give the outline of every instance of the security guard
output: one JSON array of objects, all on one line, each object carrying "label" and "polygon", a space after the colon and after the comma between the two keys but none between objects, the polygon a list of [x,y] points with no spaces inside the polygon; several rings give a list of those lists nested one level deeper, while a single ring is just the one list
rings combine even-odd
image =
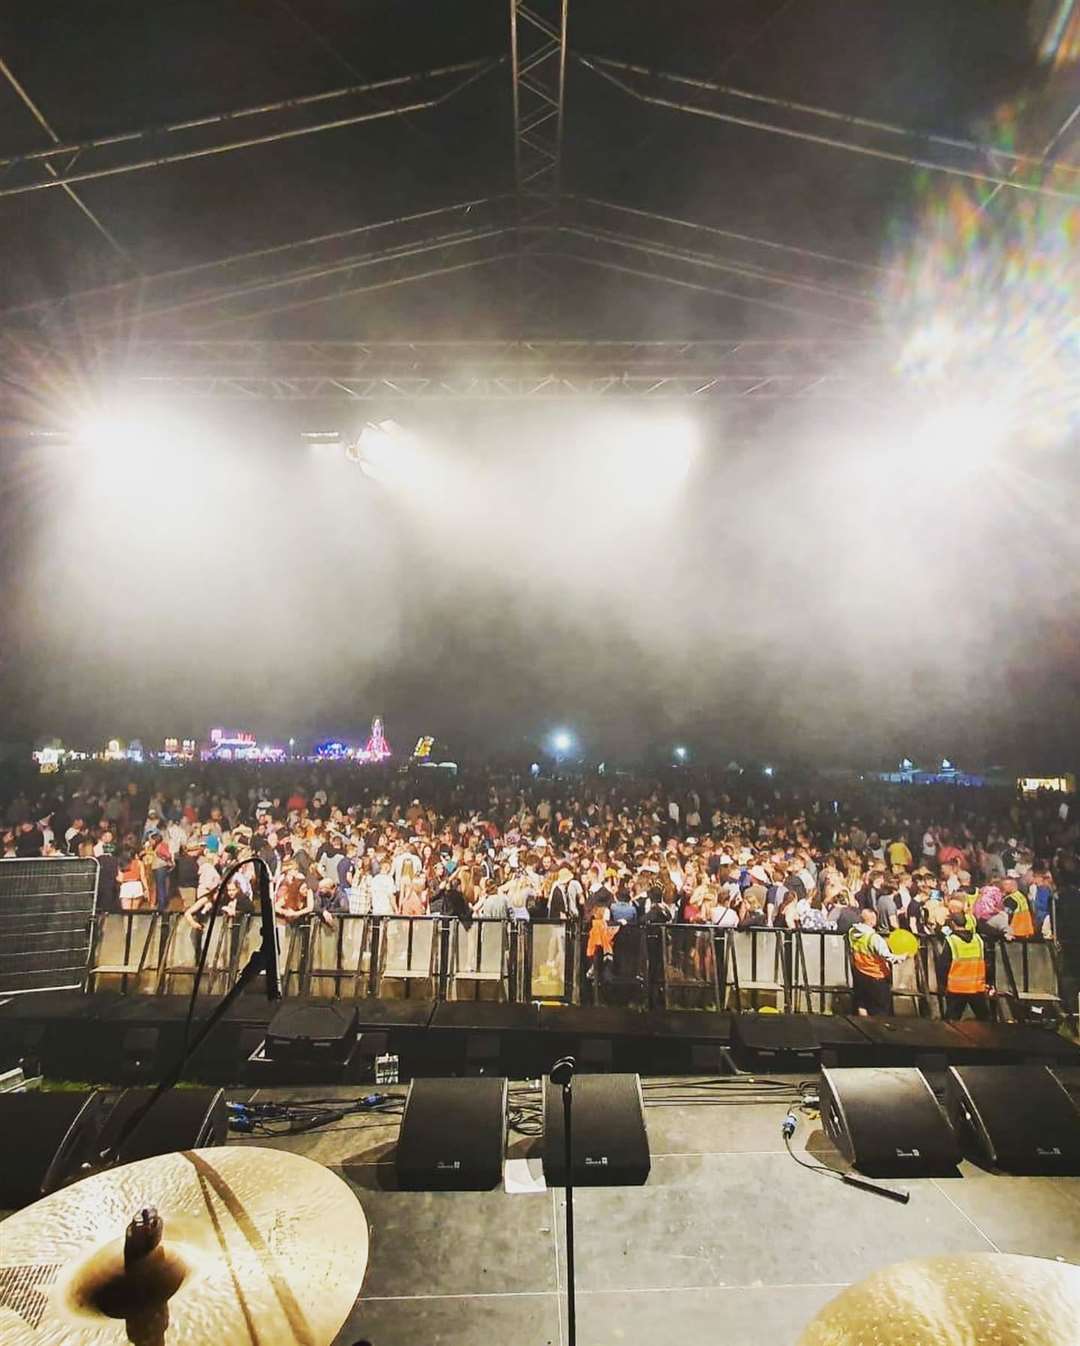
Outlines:
[{"label": "security guard", "polygon": [[972,904],[967,903],[967,894],[961,896],[959,894],[949,899],[947,906],[947,920],[943,932],[947,934],[953,920],[958,919],[967,930],[974,932],[978,926],[971,909]]},{"label": "security guard", "polygon": [[946,927],[944,945],[939,961],[939,984],[945,988],[946,1007],[944,1016],[946,1020],[960,1020],[969,1005],[976,1019],[989,1020],[990,1014],[985,945],[983,938],[975,929],[967,927],[964,915],[952,915]]},{"label": "security guard", "polygon": [[892,964],[901,959],[890,951],[889,946],[876,929],[878,918],[875,908],[867,907],[861,911],[859,921],[849,929],[847,937],[852,963],[853,1005],[857,1014],[864,1017],[871,1015],[889,1015],[892,1011]]},{"label": "security guard", "polygon": [[1005,898],[1006,906],[1010,908],[1012,913],[1009,924],[1010,933],[1014,939],[1032,939],[1036,932],[1030,900],[1021,887],[1015,875],[1011,872],[1002,882],[1002,891]]}]

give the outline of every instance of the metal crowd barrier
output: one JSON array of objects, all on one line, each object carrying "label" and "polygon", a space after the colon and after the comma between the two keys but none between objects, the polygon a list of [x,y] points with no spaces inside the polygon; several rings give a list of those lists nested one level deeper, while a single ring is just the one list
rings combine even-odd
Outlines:
[{"label": "metal crowd barrier", "polygon": [[[849,1013],[852,968],[846,938],[840,933],[777,930],[767,927],[722,930],[702,925],[620,925],[608,959],[601,950],[587,957],[588,932],[569,922],[464,920],[454,918],[338,915],[330,926],[316,919],[278,928],[284,994],[337,998],[494,999],[520,1003],[603,1004],[637,1008],[755,1010],[768,1006],[787,1013]],[[95,920],[88,989],[131,994],[189,995],[203,938],[176,913],[137,912],[100,914]],[[1020,1016],[1026,1002],[1056,1003],[1060,1000],[1058,950],[1052,941],[987,942],[988,981],[997,989],[999,1004]],[[938,985],[936,963],[940,939],[924,936],[917,953],[894,967],[894,1012],[936,1017],[944,1013],[944,989]],[[261,938],[257,916],[217,921],[204,970],[204,991],[216,995],[228,990]]]},{"label": "metal crowd barrier", "polygon": [[720,985],[720,961],[717,956],[717,934],[709,927],[665,924],[656,927],[661,959],[660,976],[653,979],[653,985],[661,988],[663,1008],[675,1009],[719,1009],[724,1000]]},{"label": "metal crowd barrier", "polygon": [[17,858],[0,858],[0,995],[86,987],[97,900],[99,869],[97,860],[67,857]]}]

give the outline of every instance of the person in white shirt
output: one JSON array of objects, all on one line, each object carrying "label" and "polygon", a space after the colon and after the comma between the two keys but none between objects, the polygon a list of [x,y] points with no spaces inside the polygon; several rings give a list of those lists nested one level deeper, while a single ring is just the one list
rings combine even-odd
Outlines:
[{"label": "person in white shirt", "polygon": [[207,853],[203,852],[199,860],[196,900],[211,896],[217,889],[221,880],[221,876],[216,866]]},{"label": "person in white shirt", "polygon": [[174,861],[182,848],[186,845],[188,838],[188,828],[178,820],[172,820],[166,826],[164,835]]},{"label": "person in white shirt", "polygon": [[370,910],[372,915],[391,915],[395,913],[397,886],[392,875],[390,861],[383,860],[379,872],[369,879],[368,886],[370,897]]},{"label": "person in white shirt", "polygon": [[721,898],[715,910],[714,923],[718,928],[733,928],[739,926],[739,915],[732,905],[732,897],[728,885],[724,885],[721,891]]}]

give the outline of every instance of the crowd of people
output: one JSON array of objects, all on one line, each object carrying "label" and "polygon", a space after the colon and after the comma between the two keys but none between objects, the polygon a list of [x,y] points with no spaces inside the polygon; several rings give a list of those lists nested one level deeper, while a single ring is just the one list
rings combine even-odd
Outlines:
[{"label": "crowd of people", "polygon": [[1076,922],[1080,812],[1074,799],[951,787],[857,786],[840,798],[807,784],[747,783],[746,777],[672,771],[661,779],[595,775],[542,778],[481,770],[447,775],[376,767],[207,765],[178,768],[91,767],[74,776],[36,777],[37,790],[10,788],[1,807],[4,856],[93,855],[100,866],[100,908],[180,910],[196,929],[216,902],[226,916],[253,909],[252,871],[240,870],[220,892],[222,874],[234,860],[256,853],[272,873],[274,908],[281,922],[332,921],[343,913],[577,922],[588,931],[589,958],[610,959],[620,926],[669,923],[847,932],[856,968],[880,981],[893,954],[887,938],[896,930],[943,936],[945,953],[958,961],[973,931],[982,940],[1045,938]]}]

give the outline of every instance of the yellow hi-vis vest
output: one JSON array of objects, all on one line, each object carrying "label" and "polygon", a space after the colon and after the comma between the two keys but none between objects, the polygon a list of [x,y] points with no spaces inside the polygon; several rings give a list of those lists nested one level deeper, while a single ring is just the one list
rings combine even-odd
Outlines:
[{"label": "yellow hi-vis vest", "polygon": [[872,933],[860,932],[853,925],[848,932],[848,940],[854,968],[864,976],[877,980],[884,980],[890,977],[890,962],[874,950],[874,937]]},{"label": "yellow hi-vis vest", "polygon": [[984,940],[977,933],[967,940],[954,933],[946,936],[946,941],[951,953],[951,962],[948,971],[946,989],[947,993],[959,995],[973,995],[986,993],[987,988]]},{"label": "yellow hi-vis vest", "polygon": [[1032,938],[1035,933],[1034,921],[1028,897],[1018,889],[1011,897],[1017,905],[1010,922],[1010,930],[1015,938]]}]

